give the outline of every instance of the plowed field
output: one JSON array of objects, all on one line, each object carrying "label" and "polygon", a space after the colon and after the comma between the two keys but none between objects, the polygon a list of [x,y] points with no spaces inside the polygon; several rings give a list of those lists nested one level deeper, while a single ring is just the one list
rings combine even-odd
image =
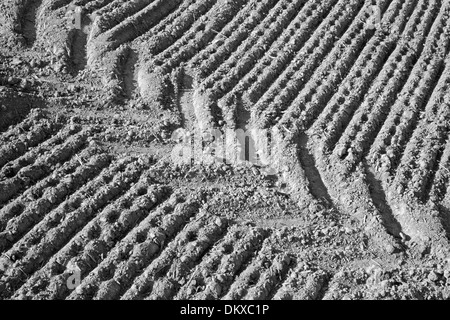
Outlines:
[{"label": "plowed field", "polygon": [[7,0],[0,2],[0,299],[246,299],[450,299],[450,2],[445,0]]}]

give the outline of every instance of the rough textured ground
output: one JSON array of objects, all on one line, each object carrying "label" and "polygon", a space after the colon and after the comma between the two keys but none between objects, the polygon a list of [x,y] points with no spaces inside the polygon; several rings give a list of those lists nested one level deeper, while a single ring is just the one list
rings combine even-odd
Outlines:
[{"label": "rough textured ground", "polygon": [[[0,299],[446,299],[450,297],[450,139],[450,2],[441,0],[323,0],[7,0],[0,3]],[[236,150],[258,150],[257,160],[234,163],[221,159],[212,132],[225,132]],[[204,139],[190,163],[173,161],[173,149],[179,145],[192,149],[190,143],[179,144],[180,133]],[[246,146],[236,140],[235,129],[253,130]],[[75,269],[80,271],[81,285],[74,291],[66,286]],[[267,151],[262,131],[267,129],[271,148]]]}]

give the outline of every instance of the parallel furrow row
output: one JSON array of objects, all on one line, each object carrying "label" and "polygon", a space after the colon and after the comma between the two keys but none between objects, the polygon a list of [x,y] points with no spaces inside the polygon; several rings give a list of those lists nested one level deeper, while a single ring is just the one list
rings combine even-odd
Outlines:
[{"label": "parallel furrow row", "polygon": [[[63,180],[54,186],[50,187],[43,193],[41,198],[33,202],[14,218],[10,218],[5,226],[4,230],[0,235],[0,251],[3,251],[18,240],[36,224],[42,220],[45,216],[49,212],[63,201],[67,197],[95,176],[105,167],[109,164],[111,159],[106,155],[93,156],[86,164],[78,167],[74,173],[66,175]],[[5,216],[11,216],[7,210]],[[16,213],[14,209],[12,213]],[[8,247],[7,241],[10,243]]]},{"label": "parallel furrow row", "polygon": [[242,230],[236,225],[234,225],[229,228],[228,232],[220,242],[210,250],[210,251],[192,271],[188,277],[188,281],[182,285],[175,298],[176,299],[189,299],[200,290],[204,289],[206,286],[207,278],[210,278],[217,270],[222,258],[226,255],[231,253],[236,245],[238,238],[242,235]]},{"label": "parallel furrow row", "polygon": [[278,113],[284,111],[296,97],[298,93],[308,81],[322,61],[331,51],[336,40],[340,38],[345,32],[356,14],[361,7],[361,1],[352,1],[341,6],[336,7],[322,23],[318,29],[293,60],[289,66],[277,80],[255,105],[253,111],[253,116],[261,121],[265,124],[272,124],[277,117]]},{"label": "parallel furrow row", "polygon": [[448,139],[447,143],[444,150],[442,154],[441,160],[432,181],[432,185],[429,196],[429,199],[434,202],[437,203],[443,200],[446,195],[450,192],[449,188],[450,174],[450,139]]},{"label": "parallel furrow row", "polygon": [[[380,168],[394,174],[398,166],[405,147],[413,133],[418,123],[420,114],[425,108],[428,101],[442,101],[444,92],[450,81],[445,75],[448,73],[448,57],[444,60],[443,56],[448,53],[449,41],[449,37],[444,35],[448,32],[448,23],[444,13],[441,19],[437,19],[431,31],[432,36],[429,40],[432,42],[426,44],[424,51],[419,61],[414,68],[410,77],[407,83],[394,104],[391,108],[388,117],[375,140],[369,152],[368,159],[376,168]],[[449,7],[447,6],[444,12],[448,13]]]},{"label": "parallel furrow row", "polygon": [[[405,189],[409,189],[414,195],[420,199],[429,192],[430,187],[426,190],[429,185],[429,181],[432,181],[431,176],[435,171],[443,154],[443,150],[448,139],[448,135],[450,130],[449,122],[450,118],[448,103],[439,104],[434,101],[428,106],[424,117],[420,122],[418,127],[408,144],[403,155],[394,180],[394,188],[398,188],[400,185]],[[447,90],[445,97],[447,100],[450,96],[450,92]]]},{"label": "parallel furrow row", "polygon": [[273,253],[273,249],[271,248],[270,243],[271,237],[265,239],[262,245],[261,249],[254,258],[245,268],[233,281],[229,289],[226,293],[221,299],[228,300],[238,300],[244,298],[247,294],[251,287],[255,286],[263,273],[264,273],[265,267],[271,265],[271,257]]},{"label": "parallel furrow row", "polygon": [[[295,18],[298,7],[294,4],[280,1],[269,13],[258,28],[254,30],[249,38],[241,44],[236,52],[212,74],[201,83],[201,90],[206,92],[205,94],[212,100],[220,99],[238,83],[242,77],[248,73],[256,64],[259,59],[263,57],[272,44],[282,33],[285,28],[290,24],[291,20]],[[311,14],[321,15],[323,10],[337,1],[331,0]]]},{"label": "parallel furrow row", "polygon": [[364,155],[370,147],[377,135],[388,115],[391,107],[395,103],[397,96],[402,90],[405,84],[411,75],[411,71],[414,67],[420,57],[432,23],[434,20],[433,12],[437,12],[437,2],[432,2],[431,7],[424,16],[416,18],[421,21],[419,25],[415,24],[413,20],[409,20],[406,30],[414,33],[407,41],[402,39],[394,52],[387,61],[386,65],[370,89],[361,105],[355,113],[347,128],[334,149],[333,156],[337,158],[345,159],[349,167],[355,165]]},{"label": "parallel furrow row", "polygon": [[115,168],[125,170],[115,174],[110,182],[105,185],[105,181],[94,180],[85,187],[72,196],[69,201],[65,201],[56,209],[52,211],[24,237],[5,253],[15,261],[12,267],[8,269],[0,280],[3,283],[8,286],[8,290],[3,290],[6,297],[8,297],[19,287],[26,281],[28,277],[41,267],[80,230],[92,219],[96,212],[104,207],[111,201],[120,197],[137,179],[145,167],[138,163],[132,162],[125,167]]},{"label": "parallel furrow row", "polygon": [[224,232],[226,232],[228,223],[223,219],[212,216],[205,224],[195,235],[195,240],[177,248],[177,254],[167,271],[166,276],[155,279],[152,292],[144,299],[155,300],[164,300],[171,299],[178,291],[182,284],[187,283],[190,272],[212,246],[223,237]]},{"label": "parallel furrow row", "polygon": [[[216,3],[208,13],[196,21],[189,31],[185,35],[166,50],[154,57],[152,63],[165,73],[180,65],[180,63],[185,62],[192,58],[197,52],[207,46],[214,38],[235,16],[241,8],[249,0],[236,0],[232,2],[226,2],[223,4],[220,2]],[[218,16],[217,11],[222,12]]]},{"label": "parallel furrow row", "polygon": [[211,300],[220,298],[226,294],[234,280],[238,276],[245,266],[260,249],[264,240],[268,235],[268,231],[258,228],[253,228],[244,232],[239,238],[234,246],[226,248],[219,260],[213,268],[203,273],[199,270],[197,273],[193,272],[192,281],[187,283],[179,293],[177,298],[182,299],[190,298],[196,300]]},{"label": "parallel furrow row", "polygon": [[101,34],[111,29],[124,21],[146,7],[151,4],[155,0],[135,0],[129,1],[117,0],[110,3],[106,6],[100,10],[96,11],[96,9],[100,9],[97,5],[96,7],[92,1],[84,8],[89,12],[95,12],[97,16],[93,24],[91,33],[90,34],[91,40],[97,37]]},{"label": "parallel furrow row", "polygon": [[[63,130],[49,140],[25,154],[23,157],[18,158],[16,162],[4,167],[0,173],[1,178],[7,178],[0,185],[0,203],[5,203],[19,193],[27,189],[41,179],[49,175],[53,170],[54,166],[62,164],[71,158],[77,152],[86,146],[86,140],[89,136],[88,132],[83,131],[78,134],[71,136],[72,132],[70,128],[67,130]],[[43,150],[47,151],[41,156]]]},{"label": "parallel furrow row", "polygon": [[52,188],[59,184],[61,180],[68,182],[70,182],[70,179],[64,179],[64,177],[71,175],[80,167],[80,161],[87,161],[97,153],[97,150],[92,148],[88,148],[83,150],[55,170],[54,170],[52,174],[41,180],[30,188],[26,190],[18,197],[0,209],[0,231],[3,232],[9,220],[21,215],[26,208],[33,208],[38,211],[40,210],[35,205],[46,193],[47,197],[53,193]]},{"label": "parallel furrow row", "polygon": [[196,75],[200,80],[211,74],[220,64],[228,59],[237,49],[242,42],[249,37],[254,29],[261,21],[268,12],[274,6],[275,0],[252,0],[247,3],[243,9],[239,11],[235,18],[220,31],[214,40],[208,46],[193,57],[189,62],[189,68],[196,69]]},{"label": "parallel furrow row", "polygon": [[191,27],[196,21],[198,19],[209,11],[213,5],[213,2],[199,2],[195,0],[186,0],[181,3],[178,8],[147,32],[136,39],[136,45],[143,53],[144,57],[156,55],[167,49],[188,32]]},{"label": "parallel furrow row", "polygon": [[5,164],[16,159],[21,156],[31,148],[35,147],[42,143],[58,131],[61,126],[45,120],[35,122],[28,119],[22,125],[13,127],[15,128],[10,130],[15,132],[20,131],[20,134],[7,135],[11,138],[1,137],[2,144],[0,147],[0,171]]},{"label": "parallel furrow row", "polygon": [[35,162],[39,157],[48,153],[53,149],[58,146],[63,145],[66,140],[76,135],[81,129],[81,127],[77,126],[72,127],[70,126],[62,129],[48,139],[39,144],[35,147],[28,150],[17,158],[11,161],[5,165],[1,168],[0,173],[0,178],[3,179],[13,178],[19,171],[25,167],[29,166]]},{"label": "parallel furrow row", "polygon": [[[342,81],[347,77],[366,46],[370,41],[374,41],[373,37],[380,37],[380,35],[369,29],[365,23],[366,20],[369,16],[367,12],[361,11],[351,25],[346,33],[339,41],[325,60],[291,104],[284,114],[283,114],[279,123],[290,130],[307,130],[322,112],[330,100],[337,91]],[[387,12],[382,21],[383,24],[389,24],[393,22],[400,13],[402,6],[400,2],[392,2]],[[376,45],[380,43],[380,38],[371,44]],[[379,5],[387,6],[387,0]]]},{"label": "parallel furrow row", "polygon": [[296,268],[288,277],[288,279],[283,283],[281,287],[276,293],[273,298],[273,300],[314,300],[318,299],[321,290],[324,284],[327,279],[327,275],[324,271],[320,270],[313,272],[309,271],[302,271],[301,268]]},{"label": "parallel furrow row", "polygon": [[[111,29],[101,34],[94,40],[89,42],[87,51],[89,60],[95,59],[96,57],[100,57],[105,53],[113,50],[117,48],[122,44],[132,41],[149,30],[161,20],[177,8],[182,1],[180,0],[156,0],[135,14],[120,23]],[[134,8],[134,5],[129,8]]]},{"label": "parallel furrow row", "polygon": [[38,272],[15,295],[25,294],[36,287],[42,290],[33,298],[37,299],[63,299],[69,295],[70,291],[66,284],[75,267],[83,277],[90,273],[115,246],[138,224],[144,219],[148,222],[151,218],[156,220],[158,212],[152,212],[149,216],[147,212],[164,199],[168,190],[164,187],[152,184],[147,175],[143,175],[137,183],[122,197],[111,203],[79,232]]},{"label": "parallel furrow row", "polygon": [[[267,90],[270,86],[282,73],[289,65],[294,58],[296,54],[305,44],[310,36],[315,34],[314,29],[318,27],[321,20],[311,13],[318,5],[308,1],[305,6],[305,10],[300,11],[296,18],[292,22],[284,33],[270,49],[266,55],[261,60],[251,73],[253,81],[251,85],[245,93],[243,99],[247,104],[256,103]],[[322,12],[324,16],[326,11]]]},{"label": "parallel furrow row", "polygon": [[271,46],[262,58],[258,60],[256,65],[246,74],[242,78],[232,90],[225,94],[223,98],[219,101],[219,105],[225,114],[225,119],[231,124],[235,123],[233,106],[236,104],[235,98],[242,95],[242,99],[246,106],[251,106],[257,98],[264,93],[273,82],[289,65],[295,55],[305,44],[311,35],[319,25],[322,18],[326,17],[334,2],[328,1],[320,5],[308,0],[298,12],[297,16],[292,20],[288,26]]},{"label": "parallel furrow row", "polygon": [[[321,133],[323,145],[323,152],[328,153],[332,150],[335,143],[347,126],[357,108],[360,104],[364,96],[372,86],[375,80],[379,75],[389,57],[394,51],[398,44],[400,32],[404,27],[410,12],[414,9],[413,1],[408,1],[405,5],[399,18],[395,20],[394,27],[391,34],[381,33],[370,41],[361,54],[347,77],[340,86],[337,93],[330,100],[319,118],[312,128],[314,132]],[[422,6],[414,12],[412,19],[424,14],[425,7]]]},{"label": "parallel furrow row", "polygon": [[141,274],[142,270],[146,268],[156,255],[164,249],[165,244],[171,241],[171,240],[197,211],[198,207],[197,203],[190,200],[182,203],[182,199],[175,195],[164,205],[153,212],[147,217],[123,239],[122,239],[100,264],[84,278],[79,288],[68,297],[70,299],[91,299],[97,297],[101,297],[105,299],[116,299],[120,297],[126,289],[130,287],[134,279]]},{"label": "parallel furrow row", "polygon": [[248,290],[247,294],[242,298],[245,300],[266,300],[270,298],[272,293],[275,289],[280,281],[284,278],[288,271],[291,263],[291,258],[285,253],[279,253],[273,260],[271,265],[261,274],[259,279],[257,283],[252,287]]}]

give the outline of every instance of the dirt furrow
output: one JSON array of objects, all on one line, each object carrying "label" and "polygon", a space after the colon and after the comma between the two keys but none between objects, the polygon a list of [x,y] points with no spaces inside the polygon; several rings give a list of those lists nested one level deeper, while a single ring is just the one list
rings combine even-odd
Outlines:
[{"label": "dirt furrow", "polygon": [[28,47],[32,47],[37,37],[37,25],[38,21],[37,17],[39,13],[39,10],[42,4],[43,0],[33,0],[31,1],[26,1],[24,7],[23,17],[22,24],[22,30],[23,36]]},{"label": "dirt furrow", "polygon": [[[448,125],[449,116],[448,111],[448,105],[435,105],[436,111],[434,113],[431,106],[429,112],[420,122],[417,129],[406,147],[401,163],[398,168],[394,181],[394,188],[404,187],[405,191],[410,191],[417,197],[421,198],[426,192],[425,187],[430,174],[433,172],[434,163],[438,163],[450,129]],[[450,97],[448,91],[444,97]]]},{"label": "dirt furrow", "polygon": [[2,179],[13,178],[21,169],[30,165],[35,162],[36,158],[41,157],[39,156],[47,153],[54,148],[63,144],[65,140],[77,134],[82,128],[78,126],[70,127],[66,126],[60,130],[54,135],[40,144],[28,151],[24,154],[15,159],[16,160],[11,161],[0,170],[0,176]]},{"label": "dirt furrow", "polygon": [[196,235],[201,228],[206,224],[208,218],[201,213],[195,219],[194,216],[199,207],[193,208],[191,203],[191,205],[189,216],[192,217],[190,222],[185,224],[184,228],[175,235],[176,230],[172,230],[172,240],[168,239],[166,240],[170,241],[165,249],[141,272],[138,275],[134,280],[132,286],[122,295],[121,299],[141,299],[149,295],[153,291],[155,282],[160,278],[166,275],[171,265],[177,257],[177,252],[183,248],[189,243],[195,240]]},{"label": "dirt furrow", "polygon": [[[288,5],[280,1],[268,14],[246,40],[242,42],[235,52],[198,86],[194,92],[194,106],[198,118],[201,119],[201,132],[207,127],[214,127],[214,123],[220,123],[224,116],[232,127],[234,122],[233,116],[236,110],[234,103],[227,104],[232,100],[236,98],[234,95],[228,96],[227,100],[222,101],[218,107],[217,100],[236,89],[238,91],[244,90],[242,86],[239,90],[236,86],[240,84],[243,77],[250,72],[256,65],[258,59],[263,57],[267,50],[283,33],[283,28],[287,27],[296,16],[296,8],[300,8],[302,3],[300,2]],[[251,83],[247,81],[243,86],[249,86]],[[270,28],[277,32],[270,32]]]},{"label": "dirt furrow", "polygon": [[160,20],[166,16],[175,9],[181,2],[181,0],[158,0],[153,2],[129,18],[99,36],[95,40],[88,42],[87,52],[89,65],[93,65],[97,61],[107,52],[117,49],[122,44],[132,41],[149,30]]},{"label": "dirt furrow", "polygon": [[[426,203],[429,199],[431,191],[435,182],[437,172],[442,162],[446,163],[448,166],[447,160],[444,156],[445,148],[449,139],[448,133],[450,129],[446,128],[446,135],[440,133],[440,134],[434,143],[438,142],[442,145],[437,145],[435,144],[428,147],[434,151],[431,155],[431,160],[430,157],[430,153],[422,157],[426,159],[425,161],[433,161],[432,164],[427,164],[430,171],[428,174],[420,171],[419,176],[425,180],[414,184],[415,193],[419,198],[422,202]],[[420,191],[416,190],[419,189]]]},{"label": "dirt furrow", "polygon": [[97,150],[92,148],[88,148],[83,150],[75,157],[66,162],[57,169],[54,172],[25,191],[18,197],[9,203],[0,210],[0,230],[3,231],[9,220],[21,214],[28,207],[32,206],[35,201],[41,198],[47,190],[51,190],[51,188],[57,185],[64,176],[73,174],[80,165],[80,160],[89,159],[97,153]]},{"label": "dirt furrow", "polygon": [[[278,46],[272,46],[269,51],[258,63],[258,65],[251,74],[254,81],[244,94],[243,98],[246,104],[256,103],[259,99],[285,70],[289,65],[290,61],[294,59],[295,55],[306,43],[310,36],[314,34],[320,25],[320,17],[326,16],[328,9],[330,9],[328,2],[318,8],[317,4],[308,1],[304,5],[297,16],[292,22],[277,42]],[[280,50],[280,45],[288,45],[288,50]],[[337,9],[335,6],[330,13]]]},{"label": "dirt furrow", "polygon": [[[4,128],[6,131],[0,134],[0,140],[5,142],[10,140],[22,133],[29,132],[33,125],[41,121],[46,118],[46,114],[40,109],[31,109],[29,113],[25,118],[18,122],[13,126],[8,127]],[[4,110],[0,111],[0,115],[5,118],[8,117],[4,114]],[[4,129],[0,126],[0,132]]]},{"label": "dirt furrow", "polygon": [[242,232],[241,228],[237,225],[233,225],[229,229],[227,233],[219,243],[211,249],[209,253],[204,257],[200,263],[195,266],[188,278],[188,281],[183,284],[174,299],[179,299],[183,300],[192,299],[196,293],[204,289],[205,289],[207,283],[211,276],[216,272],[224,255],[230,254],[233,250],[233,248],[237,243],[239,237],[241,236]]},{"label": "dirt furrow", "polygon": [[152,55],[156,55],[167,49],[182,37],[192,26],[197,20],[210,10],[213,3],[211,2],[206,2],[207,6],[205,6],[205,2],[199,2],[195,0],[186,0],[181,3],[176,10],[175,10],[151,29],[136,39],[136,44],[141,51],[143,57],[148,57]]},{"label": "dirt furrow", "polygon": [[263,243],[261,250],[257,253],[255,257],[243,271],[236,277],[226,293],[221,299],[226,300],[238,300],[243,298],[247,294],[251,287],[257,284],[266,267],[270,267],[273,253],[273,249],[268,245],[270,238],[266,238]]},{"label": "dirt furrow", "polygon": [[[8,201],[20,192],[23,191],[51,173],[54,165],[64,163],[72,157],[76,152],[85,147],[88,134],[87,132],[82,132],[74,136],[69,137],[62,145],[54,147],[52,150],[36,159],[32,158],[27,158],[26,166],[21,167],[17,172],[17,175],[0,183],[0,203],[4,203]],[[4,175],[10,167],[3,167],[2,174]],[[20,161],[19,157],[19,165],[24,165]],[[30,156],[31,151],[25,155]]]},{"label": "dirt furrow", "polygon": [[98,174],[104,168],[110,163],[111,158],[106,155],[95,156],[88,161],[85,165],[78,167],[74,173],[66,175],[65,179],[57,185],[46,190],[40,199],[34,202],[24,209],[20,215],[9,220],[2,234],[9,243],[9,246],[0,240],[0,252],[8,249],[36,224],[40,222],[46,214],[58,205],[68,196]]},{"label": "dirt furrow", "polygon": [[152,293],[145,299],[154,300],[163,300],[172,299],[179,289],[190,277],[190,272],[203,257],[208,250],[215,245],[215,243],[221,239],[228,226],[228,222],[220,218],[212,218],[195,236],[195,240],[189,243],[182,249],[178,251],[177,258],[171,265],[165,277],[159,279],[154,282]]},{"label": "dirt furrow", "polygon": [[[115,2],[114,0],[98,0],[94,1],[90,1],[84,5],[85,10],[89,13],[97,12],[100,10],[105,10]],[[124,1],[122,0],[122,4]]]},{"label": "dirt furrow", "polygon": [[[146,217],[147,212],[164,199],[168,190],[164,187],[157,185],[152,185],[148,177],[144,176],[125,195],[109,205],[98,215],[93,219],[75,236],[71,239],[69,243],[56,254],[51,259],[34,277],[33,281],[28,281],[26,285],[16,292],[16,296],[32,291],[37,287],[44,289],[33,297],[37,299],[64,299],[71,293],[66,283],[73,272],[68,266],[79,268],[81,278],[86,277],[108,254],[124,237],[129,237],[129,232],[144,219],[148,221],[149,217],[156,218],[154,213]],[[72,249],[74,246],[85,249],[75,255]],[[47,286],[43,285],[46,281],[48,281]],[[61,268],[66,265],[67,269]]]},{"label": "dirt furrow", "polygon": [[[187,33],[181,38],[166,50],[155,56],[152,62],[155,66],[159,66],[163,73],[169,72],[178,66],[183,62],[189,61],[195,54],[209,44],[210,41],[214,39],[230,21],[240,10],[247,0],[238,0],[232,4],[227,2],[223,4],[219,2],[211,8],[211,10],[207,13],[193,25],[188,33]],[[224,12],[219,16],[212,14],[218,10],[223,10]]]},{"label": "dirt furrow", "polygon": [[450,0],[437,0],[5,0],[0,2],[0,125],[0,300],[231,300],[428,299],[447,299],[450,293],[444,286],[449,279],[450,231]]},{"label": "dirt furrow", "polygon": [[42,143],[48,139],[59,130],[61,126],[48,121],[49,120],[43,120],[24,127],[21,126],[21,130],[15,127],[15,130],[19,130],[21,134],[12,136],[13,141],[9,141],[6,139],[2,139],[2,145],[0,148],[0,171],[5,164],[18,158],[31,148],[35,147]]},{"label": "dirt furrow", "polygon": [[434,173],[433,181],[429,183],[432,186],[428,195],[426,195],[426,200],[431,200],[432,203],[438,203],[442,201],[446,195],[450,177],[450,140],[448,139],[447,143],[444,150],[442,154],[441,160],[435,174]]},{"label": "dirt furrow", "polygon": [[285,276],[289,270],[291,259],[288,254],[284,253],[277,255],[272,262],[271,266],[264,271],[261,275],[259,279],[257,284],[248,290],[247,294],[242,298],[245,300],[267,300],[271,295],[277,285]]},{"label": "dirt furrow", "polygon": [[450,41],[446,38],[441,42],[436,41],[441,38],[446,27],[447,21],[444,17],[449,8],[448,5],[441,11],[441,18],[436,20],[431,32],[431,37],[425,46],[423,54],[419,61],[416,65],[408,82],[395,103],[392,107],[388,118],[379,133],[372,146],[368,156],[369,160],[378,168],[394,174],[400,162],[400,158],[419,121],[419,115],[426,107],[427,101],[442,100],[442,92],[441,88],[445,86],[446,74],[445,68],[449,64],[438,53],[446,54]]},{"label": "dirt furrow", "polygon": [[298,154],[299,160],[301,165],[304,170],[305,174],[307,180],[310,193],[318,200],[325,204],[332,205],[332,199],[327,188],[324,183],[320,173],[315,163],[315,160],[313,155],[308,148],[308,138],[306,134],[300,134],[298,141]]},{"label": "dirt furrow", "polygon": [[321,270],[313,271],[302,271],[302,268],[298,267],[289,274],[287,279],[283,283],[280,289],[276,293],[273,298],[273,300],[315,300],[319,298],[319,294],[323,287],[328,277],[326,273]]},{"label": "dirt furrow", "polygon": [[227,60],[245,39],[249,37],[254,29],[273,6],[274,0],[266,0],[262,1],[256,0],[250,0],[238,13],[232,21],[228,24],[218,33],[216,37],[208,46],[193,57],[189,62],[189,69],[196,69],[196,75],[199,79],[203,79],[214,72],[223,62]]},{"label": "dirt furrow", "polygon": [[226,294],[235,279],[244,268],[244,267],[261,248],[263,240],[268,234],[266,230],[256,228],[252,228],[248,233],[242,234],[235,246],[229,252],[222,256],[220,263],[217,267],[215,272],[210,277],[209,281],[206,281],[204,286],[197,289],[196,295],[192,297],[192,299],[201,300],[206,300],[217,299]]},{"label": "dirt furrow", "polygon": [[345,129],[346,124],[351,118],[355,109],[364,95],[369,89],[373,81],[382,69],[385,63],[396,47],[398,40],[398,36],[393,32],[397,29],[401,29],[408,17],[413,11],[414,5],[414,1],[407,1],[401,9],[400,19],[395,20],[396,28],[389,33],[385,33],[379,29],[363,50],[351,70],[327,105],[318,119],[311,128],[313,132],[320,132],[325,142],[325,152],[335,139],[339,137],[342,130]]},{"label": "dirt furrow", "polygon": [[[210,10],[193,24],[190,30],[183,36],[167,49],[156,56],[147,64],[141,67],[138,77],[141,94],[145,99],[150,101],[154,99],[152,94],[155,85],[158,87],[164,86],[171,71],[176,68],[182,63],[187,61],[193,57],[198,51],[202,49],[222,30],[245,3],[248,0],[240,0],[236,3],[226,2],[218,2],[212,6]],[[219,10],[223,10],[223,14],[219,15],[214,14]]]},{"label": "dirt furrow", "polygon": [[116,246],[108,255],[106,259],[85,278],[77,292],[73,292],[68,299],[80,299],[93,298],[96,296],[102,296],[106,298],[118,298],[125,293],[127,289],[133,291],[134,287],[129,288],[135,280],[152,261],[156,255],[164,250],[165,244],[169,242],[182,228],[186,224],[188,219],[196,213],[198,209],[198,205],[190,200],[177,205],[176,202],[180,202],[175,197],[169,206],[163,207],[150,216],[146,219]]},{"label": "dirt furrow", "polygon": [[[286,111],[282,116],[279,123],[290,130],[307,130],[314,123],[330,100],[337,91],[343,80],[347,77],[353,66],[370,40],[377,34],[365,23],[370,14],[366,10],[361,10],[346,33],[337,43],[331,52],[297,96]],[[385,23],[391,23],[399,13],[402,5],[398,2],[392,2],[382,21]],[[387,6],[387,1],[380,3],[381,8]],[[323,76],[324,74],[326,78],[324,81]],[[376,44],[380,43],[377,39]]]},{"label": "dirt furrow", "polygon": [[265,127],[274,123],[279,116],[286,108],[294,100],[298,93],[313,74],[316,69],[328,55],[333,47],[333,45],[345,32],[353,19],[361,8],[361,4],[356,1],[347,4],[339,3],[322,22],[315,32],[292,61],[289,66],[256,103],[252,111],[252,116],[258,124],[258,127]]},{"label": "dirt furrow", "polygon": [[94,180],[71,197],[70,204],[66,201],[48,215],[8,251],[7,255],[15,261],[13,265],[0,279],[0,283],[6,284],[7,288],[4,293],[7,298],[13,293],[12,288],[16,288],[24,283],[27,278],[31,275],[50,259],[52,255],[65,245],[78,230],[88,223],[94,214],[108,203],[108,202],[117,198],[138,178],[143,167],[133,162],[126,167],[124,167],[125,160],[118,164],[113,170],[124,170],[124,172],[117,172],[109,178],[110,182],[105,184],[104,176],[99,178],[104,181]]},{"label": "dirt furrow", "polygon": [[[299,8],[301,3],[297,3],[297,5],[284,3],[282,1],[277,3],[275,7],[270,11],[258,29],[253,31],[252,35],[245,41],[239,47],[236,53],[230,57],[227,62],[219,67],[216,72],[204,80],[201,84],[201,91],[206,91],[205,95],[210,96],[211,100],[220,99],[239,82],[240,79],[252,69],[258,60],[264,56],[265,52],[276,39],[281,35],[284,28],[288,26],[290,22],[296,15],[296,9]],[[285,5],[285,10],[282,6]]]},{"label": "dirt furrow", "polygon": [[400,238],[400,232],[402,231],[402,227],[396,218],[391,207],[390,207],[386,192],[381,179],[378,175],[374,168],[366,164],[365,170],[366,176],[366,180],[371,196],[373,202],[378,211],[381,215],[383,225],[384,225],[390,234]]},{"label": "dirt furrow", "polygon": [[402,91],[412,70],[420,57],[434,17],[433,13],[438,12],[437,3],[431,3],[431,7],[420,21],[419,25],[412,24],[412,20],[408,22],[405,32],[413,35],[407,39],[412,39],[398,45],[395,51],[387,61],[385,66],[367,94],[362,104],[355,113],[344,133],[340,138],[334,148],[334,156],[346,160],[345,165],[350,168],[354,166],[365,154],[370,147],[371,143],[381,128],[389,113],[389,110],[395,101],[398,93]]},{"label": "dirt furrow", "polygon": [[111,8],[115,3],[115,8],[107,11],[107,7],[97,12],[96,10],[101,9],[92,3],[92,5],[86,5],[85,7],[88,12],[95,12],[98,18],[94,21],[91,34],[90,35],[90,40],[93,40],[99,36],[103,33],[111,29],[116,26],[123,21],[137,13],[155,1],[153,0],[138,0],[126,1],[120,0],[111,2]]}]

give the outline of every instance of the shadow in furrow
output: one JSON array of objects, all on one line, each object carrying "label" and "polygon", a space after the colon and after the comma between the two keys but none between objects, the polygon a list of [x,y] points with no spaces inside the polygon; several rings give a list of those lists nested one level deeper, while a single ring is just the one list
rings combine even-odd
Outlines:
[{"label": "shadow in furrow", "polygon": [[308,138],[305,133],[301,133],[297,141],[298,145],[299,155],[300,162],[304,170],[306,177],[309,182],[309,188],[311,193],[317,200],[324,199],[330,204],[332,204],[332,199],[329,193],[327,188],[324,183],[315,162],[314,156],[309,150],[307,146]]},{"label": "shadow in furrow", "polygon": [[22,32],[25,42],[28,47],[32,47],[36,41],[37,35],[36,27],[37,21],[37,17],[38,10],[42,3],[42,0],[37,0],[35,1],[27,1],[26,6],[24,10],[22,25]]},{"label": "shadow in furrow", "polygon": [[382,222],[388,232],[392,235],[397,237],[401,231],[401,226],[399,222],[395,219],[393,212],[387,201],[385,192],[382,186],[381,180],[377,178],[376,174],[373,170],[369,165],[365,164],[367,180],[371,197],[375,206],[379,212],[381,216]]}]

